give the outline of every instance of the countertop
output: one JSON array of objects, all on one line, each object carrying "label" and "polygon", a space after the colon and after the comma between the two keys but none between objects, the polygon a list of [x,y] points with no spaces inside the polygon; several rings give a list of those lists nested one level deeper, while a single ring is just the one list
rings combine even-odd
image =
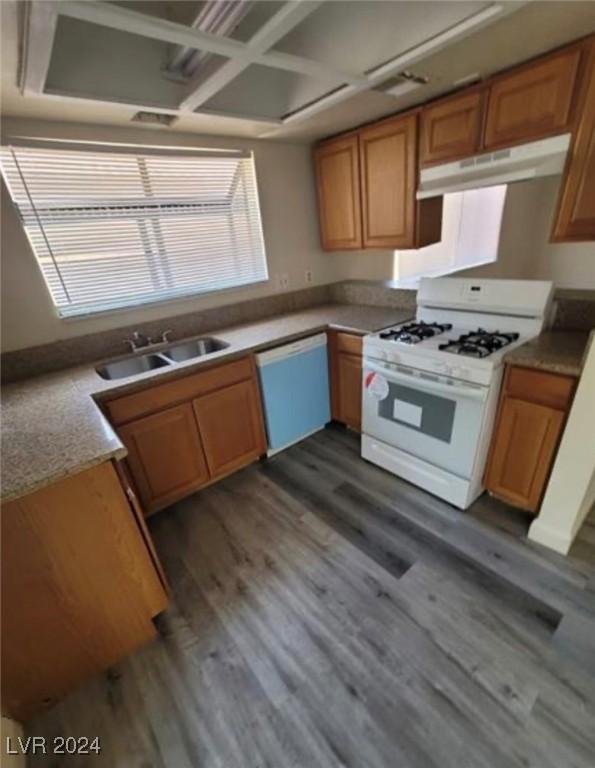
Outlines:
[{"label": "countertop", "polygon": [[505,363],[511,364],[574,376],[580,376],[590,336],[589,332],[577,331],[554,331],[543,332],[537,337],[516,348],[504,356]]},{"label": "countertop", "polygon": [[98,406],[97,402],[146,387],[150,383],[160,383],[197,370],[204,366],[276,345],[310,334],[333,328],[365,334],[405,321],[415,313],[412,309],[355,305],[331,304],[230,328],[215,331],[210,334],[227,343],[228,347],[205,358],[192,360],[124,379],[109,381],[101,379],[94,369],[98,363],[78,367],[8,385],[2,391],[1,497],[3,501],[14,499],[107,460],[124,458],[126,450]]}]

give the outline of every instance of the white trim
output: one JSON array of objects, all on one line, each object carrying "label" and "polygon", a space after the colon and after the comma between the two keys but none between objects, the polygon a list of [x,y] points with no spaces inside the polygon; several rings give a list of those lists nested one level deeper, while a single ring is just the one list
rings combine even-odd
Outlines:
[{"label": "white trim", "polygon": [[62,0],[58,5],[58,12],[62,15],[84,21],[174,44],[195,48],[238,60],[323,78],[333,82],[365,83],[366,79],[361,76],[334,70],[319,63],[302,57],[275,51],[260,53],[251,50],[249,45],[230,38],[211,34],[178,23],[155,17],[108,3],[85,2],[81,0]]},{"label": "white trim", "polygon": [[[248,43],[248,47],[255,55],[265,53],[277,42],[321,5],[322,0],[317,0],[310,2],[299,0],[295,2],[288,2],[254,34]],[[181,111],[194,111],[229,83],[238,75],[250,66],[250,62],[246,60],[231,59],[215,71],[211,76],[204,79],[199,77],[194,88],[179,105]]]},{"label": "white trim", "polygon": [[25,5],[25,12],[24,29],[22,41],[23,48],[20,66],[19,83],[22,94],[26,96],[38,95],[43,93],[49,67],[57,23],[57,3],[48,1],[35,0]]},{"label": "white trim", "polygon": [[[93,98],[83,95],[76,95],[72,92],[67,93],[56,90],[47,90],[42,93],[44,98],[59,102],[81,105],[98,106],[108,105],[128,111],[131,115],[138,111],[146,111],[175,116],[195,116],[218,117],[224,119],[249,121],[277,128],[283,125],[280,119],[234,112],[225,112],[217,110],[202,110],[198,112],[192,112],[182,113],[176,108],[169,109],[157,106],[117,100]],[[143,124],[137,123],[138,127]]]},{"label": "white trim", "polygon": [[537,518],[531,525],[530,530],[529,539],[565,555],[567,554],[572,544],[574,537],[560,531]]},{"label": "white trim", "polygon": [[[415,47],[373,70],[368,75],[364,84],[350,84],[287,116],[283,120],[284,125],[301,121],[364,90],[372,88],[401,70],[411,66],[428,55],[436,53],[449,45],[466,37],[484,27],[520,9],[529,0],[523,0],[517,3],[501,3],[493,4]],[[270,134],[264,134],[264,139]]]}]

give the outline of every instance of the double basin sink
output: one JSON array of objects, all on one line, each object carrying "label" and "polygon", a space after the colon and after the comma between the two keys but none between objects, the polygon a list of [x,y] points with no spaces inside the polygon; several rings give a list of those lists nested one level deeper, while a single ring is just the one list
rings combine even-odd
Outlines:
[{"label": "double basin sink", "polygon": [[228,344],[216,338],[208,337],[173,344],[161,350],[144,354],[137,352],[129,356],[103,364],[95,369],[103,379],[110,380],[123,378],[136,375],[196,358],[205,356],[227,348]]}]

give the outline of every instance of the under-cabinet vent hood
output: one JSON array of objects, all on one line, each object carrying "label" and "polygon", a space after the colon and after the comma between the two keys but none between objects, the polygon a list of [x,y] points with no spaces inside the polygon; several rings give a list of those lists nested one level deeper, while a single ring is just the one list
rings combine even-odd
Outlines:
[{"label": "under-cabinet vent hood", "polygon": [[421,199],[464,190],[509,183],[547,176],[558,175],[562,173],[570,140],[570,133],[514,147],[474,156],[460,161],[430,167],[421,170],[417,198]]}]

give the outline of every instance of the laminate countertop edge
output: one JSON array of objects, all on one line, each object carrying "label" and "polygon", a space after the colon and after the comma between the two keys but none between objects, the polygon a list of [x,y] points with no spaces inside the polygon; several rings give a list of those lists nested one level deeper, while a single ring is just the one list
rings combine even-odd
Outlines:
[{"label": "laminate countertop edge", "polygon": [[100,402],[196,372],[203,368],[298,339],[308,335],[333,329],[364,335],[410,319],[414,313],[411,308],[373,307],[362,305],[331,304],[217,331],[211,335],[229,344],[227,348],[201,359],[195,359],[117,381],[107,381],[100,378],[95,369],[101,361],[10,384],[2,388],[2,480],[0,495],[2,502],[11,501],[81,472],[105,461],[123,459],[128,452],[100,409]]}]

